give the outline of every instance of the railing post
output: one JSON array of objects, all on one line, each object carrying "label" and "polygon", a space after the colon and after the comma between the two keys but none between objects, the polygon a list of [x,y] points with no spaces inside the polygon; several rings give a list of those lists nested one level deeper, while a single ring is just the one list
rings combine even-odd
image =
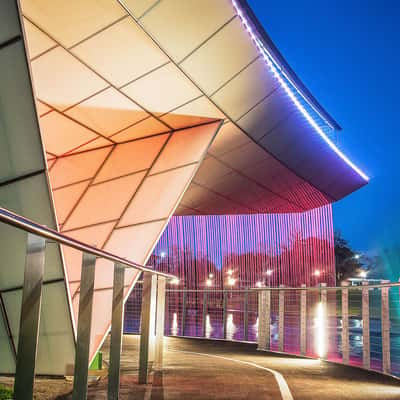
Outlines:
[{"label": "railing post", "polygon": [[203,301],[202,320],[202,329],[203,337],[206,337],[206,320],[208,309],[208,294],[206,290],[205,290],[203,294]]},{"label": "railing post", "polygon": [[185,334],[186,315],[187,297],[187,289],[186,291],[184,287],[182,295],[183,296],[182,303],[182,308],[181,325],[181,335],[184,336]]},{"label": "railing post", "polygon": [[226,339],[227,337],[227,304],[228,294],[226,290],[224,290],[223,293],[223,339]]},{"label": "railing post", "polygon": [[146,384],[148,376],[148,365],[150,357],[150,350],[153,341],[154,331],[151,329],[152,325],[151,320],[154,316],[152,313],[152,303],[154,303],[154,287],[156,284],[157,276],[149,272],[144,272],[142,295],[141,325],[140,347],[139,356],[139,384]]},{"label": "railing post", "polygon": [[320,284],[321,288],[321,296],[322,318],[322,329],[323,335],[322,339],[323,343],[323,353],[325,353],[321,355],[321,358],[326,358],[326,357],[328,353],[328,335],[329,331],[328,326],[327,303],[327,290],[325,289],[327,285],[326,283],[322,283]]},{"label": "railing post", "polygon": [[88,253],[83,253],[82,262],[81,280],[80,285],[79,310],[78,318],[77,337],[73,391],[72,396],[73,400],[83,400],[87,398],[88,371],[89,365],[90,336],[91,330],[92,312],[94,288],[95,270],[96,256]]},{"label": "railing post", "polygon": [[111,329],[110,352],[109,359],[110,361],[108,375],[108,400],[118,400],[119,396],[120,368],[120,360],[122,344],[123,319],[124,309],[123,301],[124,297],[124,283],[125,269],[120,263],[114,263],[113,295],[112,306],[112,320]]},{"label": "railing post", "polygon": [[350,284],[346,281],[341,283],[344,289],[341,289],[342,309],[342,361],[345,365],[349,363],[349,299],[349,289],[346,287]]},{"label": "railing post", "polygon": [[248,293],[249,295],[247,288],[244,293],[244,313],[243,318],[244,334],[244,338],[242,338],[246,341],[248,341]]},{"label": "railing post", "polygon": [[[306,312],[307,298],[307,294],[306,289],[300,291],[300,354],[305,356],[306,352],[306,332],[307,322],[306,318],[307,318]],[[302,288],[306,288],[306,287],[305,283],[301,285]]]},{"label": "railing post", "polygon": [[[284,350],[284,321],[285,291],[283,290],[279,290],[279,294],[278,313],[279,318],[278,327],[278,340],[279,338],[278,349],[281,352],[285,351]],[[279,285],[282,289],[285,285]]]},{"label": "railing post", "polygon": [[362,283],[363,287],[362,288],[362,321],[363,343],[363,368],[370,369],[370,327],[369,304],[369,288],[364,286],[368,285],[368,282],[364,281]]},{"label": "railing post", "polygon": [[164,333],[165,309],[166,285],[166,278],[164,277],[158,276],[157,283],[157,299],[156,322],[156,332],[155,355],[155,361],[154,363],[155,369],[162,369],[163,365],[163,355]]},{"label": "railing post", "polygon": [[[389,374],[391,371],[390,345],[390,325],[389,302],[389,287],[381,287],[381,319],[382,341],[382,365],[383,373]],[[390,282],[386,280],[382,280],[381,283],[385,284]]]},{"label": "railing post", "polygon": [[271,297],[271,290],[263,290],[258,292],[258,350],[270,350],[270,321],[271,309],[270,305]]},{"label": "railing post", "polygon": [[40,320],[40,316],[45,256],[45,239],[35,235],[28,233],[27,238],[27,248],[25,266],[21,313],[19,329],[19,335],[14,388],[14,398],[18,400],[33,398],[33,390],[35,371],[35,367]]}]

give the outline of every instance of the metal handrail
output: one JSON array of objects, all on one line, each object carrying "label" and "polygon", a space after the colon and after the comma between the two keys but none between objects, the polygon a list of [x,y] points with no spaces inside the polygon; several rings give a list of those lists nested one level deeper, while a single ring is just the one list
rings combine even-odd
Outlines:
[{"label": "metal handrail", "polygon": [[54,241],[76,249],[123,265],[129,268],[133,268],[145,272],[149,272],[170,279],[175,279],[177,278],[173,275],[157,271],[113,254],[82,242],[60,233],[54,230],[12,212],[4,208],[0,207],[0,221],[7,224],[52,241]]}]

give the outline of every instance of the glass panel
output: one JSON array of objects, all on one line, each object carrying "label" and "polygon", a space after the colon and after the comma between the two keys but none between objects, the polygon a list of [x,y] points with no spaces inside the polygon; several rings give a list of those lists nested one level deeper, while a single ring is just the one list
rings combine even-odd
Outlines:
[{"label": "glass panel", "polygon": [[2,122],[0,126],[0,181],[4,181],[18,176],[37,171],[44,168],[44,161],[36,115],[24,50],[23,43],[19,42],[4,48],[0,51],[1,78],[0,83],[0,118]]},{"label": "glass panel", "polygon": [[4,320],[0,309],[0,352],[1,356],[0,367],[0,374],[15,373],[15,362],[12,350],[11,349],[10,340],[8,336]]}]

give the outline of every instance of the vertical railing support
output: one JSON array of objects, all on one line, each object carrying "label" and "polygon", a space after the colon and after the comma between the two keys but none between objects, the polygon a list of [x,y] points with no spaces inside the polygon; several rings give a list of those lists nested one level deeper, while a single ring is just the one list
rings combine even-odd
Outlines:
[{"label": "vertical railing support", "polygon": [[368,285],[368,281],[363,281],[362,284],[363,285],[362,290],[362,321],[363,343],[363,368],[370,369],[370,326],[369,303],[369,288],[364,286]]},{"label": "vertical railing support", "polygon": [[340,284],[344,287],[341,291],[342,313],[342,362],[345,364],[349,364],[349,289],[346,287],[350,284],[346,281],[345,281]]},{"label": "vertical railing support", "polygon": [[244,335],[243,340],[248,341],[248,297],[249,293],[247,289],[246,289],[244,293],[244,303],[243,307],[244,311],[243,317],[243,321]]},{"label": "vertical railing support", "polygon": [[150,357],[150,353],[153,340],[154,332],[151,327],[153,326],[151,320],[155,317],[152,314],[152,304],[155,300],[154,292],[154,287],[157,281],[157,276],[148,272],[144,272],[142,299],[141,322],[140,350],[139,353],[139,384],[146,384],[148,376],[148,365]]},{"label": "vertical railing support", "polygon": [[184,287],[182,295],[183,296],[182,303],[182,307],[181,324],[181,335],[184,336],[185,334],[186,315],[187,297],[187,292]]},{"label": "vertical railing support", "polygon": [[202,333],[203,337],[206,337],[206,326],[208,307],[208,292],[205,290],[203,294],[203,301],[202,320]]},{"label": "vertical railing support", "polygon": [[326,358],[328,353],[328,345],[329,339],[328,341],[329,331],[328,321],[327,304],[327,292],[326,288],[327,284],[326,283],[322,283],[320,284],[321,288],[321,297],[322,317],[321,326],[323,334],[322,340],[323,342],[322,344],[323,354],[321,354],[321,358]]},{"label": "vertical railing support", "polygon": [[[381,287],[381,319],[382,341],[382,365],[383,373],[390,374],[391,370],[390,345],[390,325],[389,302],[389,287]],[[380,283],[384,284],[389,283],[389,281],[384,280]]]},{"label": "vertical railing support", "polygon": [[110,347],[108,379],[108,400],[118,400],[119,396],[120,368],[120,363],[122,343],[123,321],[124,307],[123,303],[124,295],[124,283],[125,269],[120,263],[114,263],[113,295],[112,306],[112,315],[111,332]]},{"label": "vertical railing support", "polygon": [[264,290],[258,292],[258,350],[270,350],[270,291]]},{"label": "vertical railing support", "polygon": [[[306,339],[307,315],[306,311],[307,301],[307,293],[305,289],[300,291],[300,354],[305,356],[306,352]],[[302,288],[306,288],[306,284],[302,284],[301,286]]]},{"label": "vertical railing support", "polygon": [[227,306],[228,294],[226,290],[224,291],[223,292],[223,339],[226,339],[227,337]]},{"label": "vertical railing support", "polygon": [[157,284],[157,299],[156,322],[156,332],[155,355],[155,360],[154,365],[156,369],[160,370],[163,366],[164,332],[165,310],[166,284],[166,278],[158,275]]},{"label": "vertical railing support", "polygon": [[[279,322],[278,323],[278,350],[281,352],[285,351],[284,350],[284,317],[285,309],[284,311],[285,305],[285,292],[283,289],[279,291],[278,313]],[[282,289],[285,285],[279,285]]]},{"label": "vertical railing support", "polygon": [[42,293],[42,286],[44,270],[45,256],[45,240],[42,238],[29,233],[27,237],[27,249],[25,266],[21,313],[19,329],[19,335],[14,388],[14,398],[18,400],[33,398],[33,390],[38,339],[40,320],[40,316]]},{"label": "vertical railing support", "polygon": [[88,372],[89,364],[90,336],[91,330],[92,312],[94,289],[95,270],[96,256],[88,253],[83,253],[80,288],[78,321],[77,334],[77,338],[73,389],[72,400],[83,400],[87,398]]}]

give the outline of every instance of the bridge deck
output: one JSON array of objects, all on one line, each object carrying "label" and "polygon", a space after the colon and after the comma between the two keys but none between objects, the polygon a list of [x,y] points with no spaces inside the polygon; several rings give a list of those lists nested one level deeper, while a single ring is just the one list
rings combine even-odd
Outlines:
[{"label": "bridge deck", "polygon": [[[383,400],[400,398],[400,381],[358,369],[313,360],[296,358],[257,352],[255,345],[249,344],[190,339],[166,338],[165,367],[162,372],[151,374],[148,385],[137,385],[137,362],[138,336],[124,336],[122,360],[121,399],[163,400],[238,399],[283,399],[287,400],[316,399]],[[35,387],[35,399],[70,399],[71,384],[63,380],[37,379]],[[107,379],[103,378],[90,384],[88,399],[106,399]],[[104,359],[107,360],[108,342],[103,347]],[[8,383],[2,378],[0,382]]]}]

